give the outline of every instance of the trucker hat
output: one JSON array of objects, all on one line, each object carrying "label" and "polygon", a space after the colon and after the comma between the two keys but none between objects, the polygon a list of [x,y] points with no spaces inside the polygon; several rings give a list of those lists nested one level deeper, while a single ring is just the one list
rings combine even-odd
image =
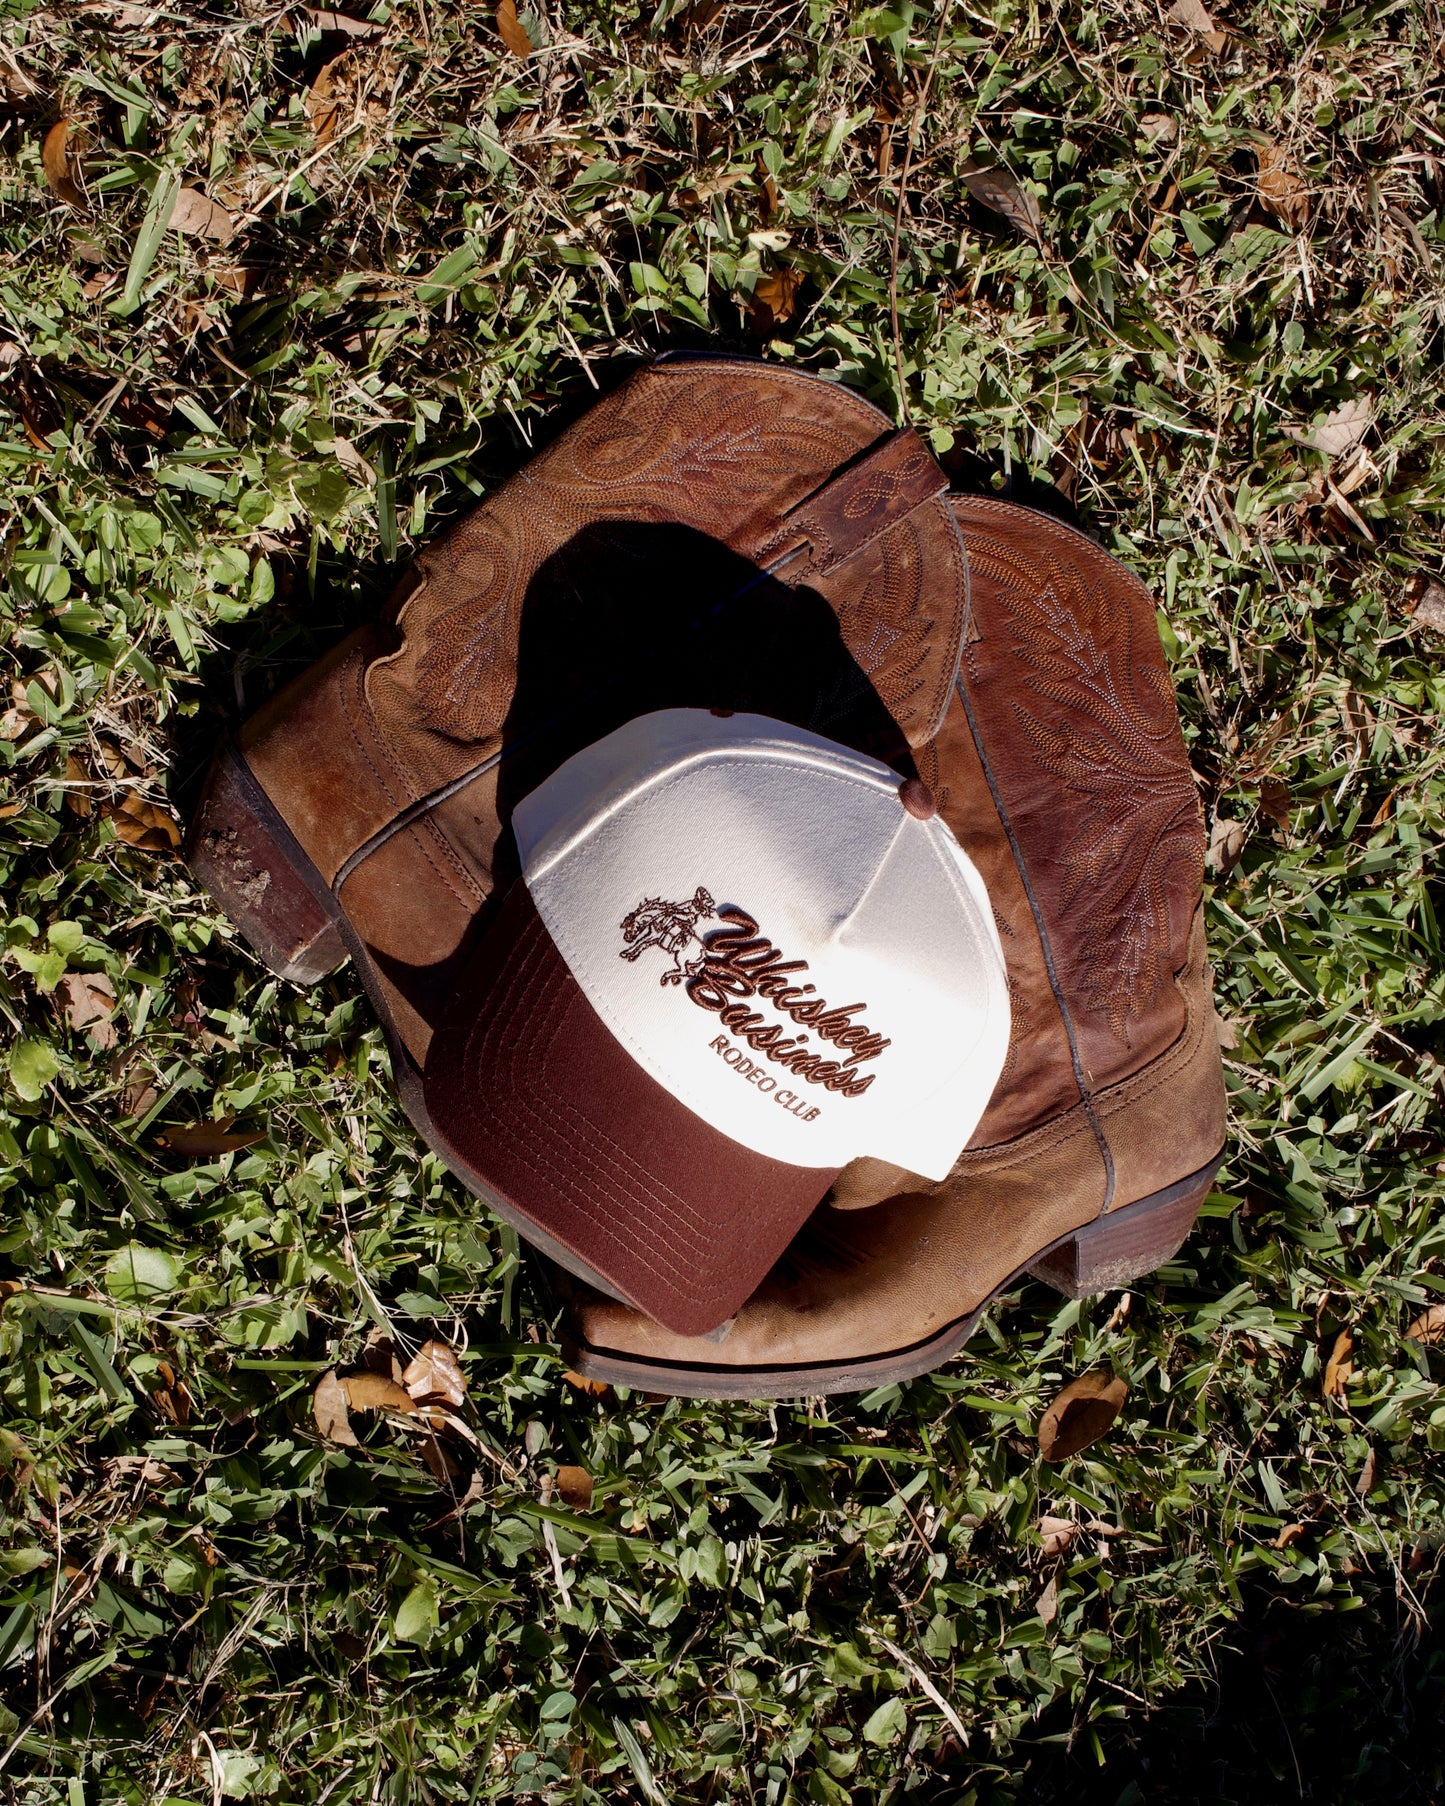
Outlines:
[{"label": "trucker hat", "polygon": [[674,1332],[705,1335],[735,1314],[850,1160],[870,1155],[936,1181],[946,1177],[982,1115],[1006,1058],[1010,1015],[1004,960],[984,882],[918,780],[817,735],[762,716],[677,708],[639,717],[566,761],[513,811],[521,873],[465,971],[427,1055],[425,1098],[437,1134],[521,1226]]}]

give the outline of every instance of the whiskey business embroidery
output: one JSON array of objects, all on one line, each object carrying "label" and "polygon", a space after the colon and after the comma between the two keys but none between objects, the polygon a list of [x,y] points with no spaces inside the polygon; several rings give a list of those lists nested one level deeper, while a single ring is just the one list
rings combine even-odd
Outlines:
[{"label": "whiskey business embroidery", "polygon": [[[679,984],[696,1007],[717,1015],[722,1025],[754,1051],[799,1078],[848,1098],[868,1091],[876,1074],[858,1071],[892,1043],[857,1018],[868,1008],[863,1001],[836,1007],[817,995],[815,984],[799,980],[810,969],[806,960],[788,960],[746,911],[732,904],[716,905],[707,889],[700,887],[686,904],[646,897],[620,924],[625,944],[619,957],[632,962],[651,946],[669,954],[673,964],[658,979],[661,985]],[[796,1034],[749,1006],[754,999],[762,1000],[804,1032]],[[702,935],[698,923],[712,917],[724,925]],[[837,1058],[815,1048],[810,1036],[836,1051]],[[682,957],[694,942],[701,950],[689,960]]]}]

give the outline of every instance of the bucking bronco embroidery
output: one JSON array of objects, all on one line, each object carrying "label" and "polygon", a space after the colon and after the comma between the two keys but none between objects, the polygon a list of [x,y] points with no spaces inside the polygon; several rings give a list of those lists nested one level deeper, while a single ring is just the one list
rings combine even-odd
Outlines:
[{"label": "bucking bronco embroidery", "polygon": [[619,955],[623,959],[634,963],[644,951],[655,946],[672,958],[672,967],[661,974],[660,985],[681,984],[701,968],[704,954],[685,964],[682,955],[693,942],[702,943],[697,931],[697,923],[714,915],[716,908],[715,899],[700,885],[689,902],[675,903],[653,898],[644,899],[622,922],[621,928],[625,944]]}]

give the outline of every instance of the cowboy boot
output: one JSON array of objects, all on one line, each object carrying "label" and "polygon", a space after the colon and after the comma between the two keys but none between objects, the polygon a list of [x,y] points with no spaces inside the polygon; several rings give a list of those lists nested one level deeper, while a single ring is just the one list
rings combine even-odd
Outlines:
[{"label": "cowboy boot", "polygon": [[[951,703],[967,598],[967,565],[941,472],[920,439],[841,386],[783,368],[735,359],[670,357],[635,372],[412,564],[384,621],[354,634],[256,713],[216,758],[186,847],[192,868],[274,972],[312,983],[351,957],[386,1030],[399,1092],[417,1128],[480,1197],[511,1214],[435,1133],[421,1082],[434,1027],[479,933],[517,871],[508,825],[513,805],[573,753],[638,715],[678,705],[753,711],[815,730],[933,783],[932,744]],[[590,1270],[547,1242],[546,1251],[586,1276]]]},{"label": "cowboy boot", "polygon": [[581,1289],[572,1298],[565,1349],[573,1366],[588,1377],[684,1395],[753,1398],[857,1390],[927,1372],[962,1347],[987,1302],[1029,1270],[1073,1297],[1124,1284],[1167,1259],[1185,1239],[1220,1161],[1226,1115],[1202,918],[1203,827],[1147,589],[1090,541],[1057,521],[993,499],[953,498],[969,560],[971,592],[955,693],[930,750],[938,808],[987,882],[1007,961],[1013,1024],[1009,1057],[987,1112],[949,1177],[936,1186],[873,1162],[850,1168],[736,1318],[705,1338],[674,1336],[636,1311]]}]

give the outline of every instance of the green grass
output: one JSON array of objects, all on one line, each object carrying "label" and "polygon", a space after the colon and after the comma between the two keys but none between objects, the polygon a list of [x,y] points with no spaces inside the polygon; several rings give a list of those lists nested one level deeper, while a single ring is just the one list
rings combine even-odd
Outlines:
[{"label": "green grass", "polygon": [[[369,36],[320,35],[303,7],[0,0],[0,530],[7,691],[0,786],[7,1080],[0,1102],[0,1340],[4,1783],[27,1801],[753,1801],[1432,1801],[1442,1788],[1445,1351],[1403,1336],[1424,1306],[1442,1301],[1442,649],[1407,612],[1411,578],[1441,573],[1445,97],[1436,0],[1358,7],[1234,0],[1215,49],[1140,0],[929,7],[549,5],[522,15],[538,53],[507,55],[488,8],[441,0],[375,6]],[[1244,844],[1210,874],[1209,918],[1230,1050],[1233,1145],[1200,1235],[1147,1287],[1075,1306],[1032,1284],[1000,1302],[963,1358],[909,1387],[774,1409],[586,1396],[565,1382],[536,1268],[421,1147],[391,1096],[383,1041],[348,971],[308,994],[270,979],[188,877],[162,824],[186,808],[222,727],[383,601],[399,560],[512,470],[607,366],[670,344],[751,350],[836,376],[926,431],[959,483],[1067,508],[1154,586],[1205,808]],[[375,1330],[455,1343],[470,1385],[454,1476],[439,1483],[406,1425],[361,1418],[358,1450],[319,1441],[309,1392]],[[1039,1465],[1032,1428],[1064,1380],[1108,1361],[1132,1389],[1110,1436],[1059,1469]],[[1040,210],[1039,238],[969,194],[966,161],[1010,168]],[[236,217],[231,245],[161,229],[182,180]],[[179,1157],[163,1133],[220,1116],[263,1138],[219,1157]],[[1256,156],[1276,144],[1294,160],[1309,216],[1259,204]],[[1300,442],[1330,413],[1368,399],[1365,461]],[[115,1045],[71,1025],[81,973],[109,980]],[[69,119],[74,205],[44,181],[41,143]],[[1107,1523],[1053,1559],[1036,1531],[1043,1513]],[[1323,1364],[1348,1328],[1354,1369],[1341,1399],[1324,1396]],[[551,1495],[559,1462],[596,1477],[585,1512]]]}]

